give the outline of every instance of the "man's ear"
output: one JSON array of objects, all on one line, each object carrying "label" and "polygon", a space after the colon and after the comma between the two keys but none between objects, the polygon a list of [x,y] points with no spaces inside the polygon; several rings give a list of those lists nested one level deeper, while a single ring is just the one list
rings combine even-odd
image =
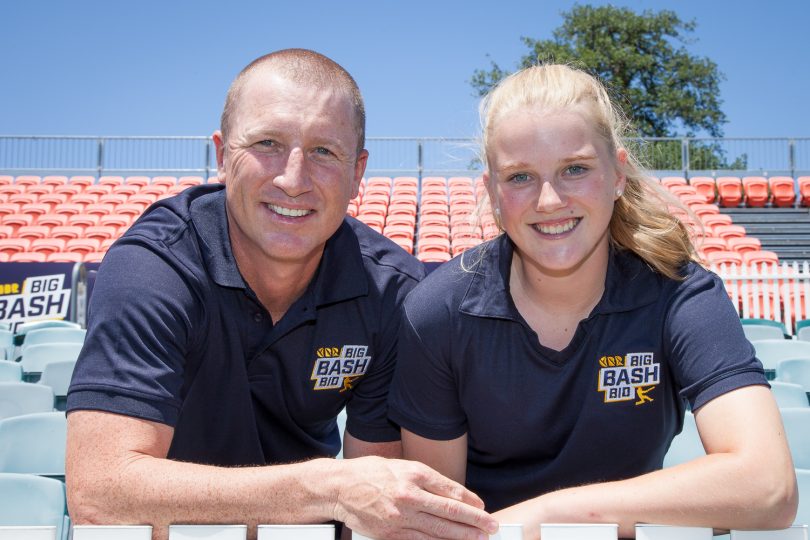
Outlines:
[{"label": "man's ear", "polygon": [[220,183],[225,183],[226,179],[225,154],[225,143],[220,130],[216,130],[212,136],[213,141],[215,145],[216,153],[217,165],[218,179]]}]

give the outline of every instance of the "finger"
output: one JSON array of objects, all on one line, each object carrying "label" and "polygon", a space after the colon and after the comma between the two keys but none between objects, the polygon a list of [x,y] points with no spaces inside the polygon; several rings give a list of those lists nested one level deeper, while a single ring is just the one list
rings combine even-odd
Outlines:
[{"label": "finger", "polygon": [[413,521],[409,524],[415,539],[424,536],[431,539],[454,540],[473,540],[488,539],[489,534],[476,527],[437,517],[427,513],[422,513],[415,515]]},{"label": "finger", "polygon": [[456,500],[481,509],[485,507],[484,502],[477,495],[460,484],[432,470],[423,477],[420,487],[431,493]]},{"label": "finger", "polygon": [[433,494],[428,492],[423,495],[422,500],[421,510],[425,515],[440,519],[443,523],[451,523],[461,526],[469,526],[490,534],[496,534],[499,524],[497,520],[481,508],[467,504],[465,502]]}]

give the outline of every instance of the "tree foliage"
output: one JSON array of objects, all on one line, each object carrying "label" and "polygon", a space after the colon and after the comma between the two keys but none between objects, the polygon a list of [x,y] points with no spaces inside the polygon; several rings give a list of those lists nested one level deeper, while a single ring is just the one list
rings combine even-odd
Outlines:
[{"label": "tree foliage", "polygon": [[[722,126],[727,120],[721,109],[719,84],[724,78],[716,63],[707,58],[690,54],[685,48],[695,27],[694,21],[682,21],[675,12],[664,10],[656,12],[647,10],[639,14],[625,7],[576,5],[568,12],[563,13],[563,24],[553,32],[553,39],[537,40],[527,37],[521,38],[530,51],[520,59],[519,68],[543,62],[567,63],[583,68],[596,75],[608,86],[616,101],[630,118],[640,137],[691,136],[703,131],[714,137],[722,136]],[[481,96],[509,73],[493,62],[488,70],[476,70],[470,82]]]}]

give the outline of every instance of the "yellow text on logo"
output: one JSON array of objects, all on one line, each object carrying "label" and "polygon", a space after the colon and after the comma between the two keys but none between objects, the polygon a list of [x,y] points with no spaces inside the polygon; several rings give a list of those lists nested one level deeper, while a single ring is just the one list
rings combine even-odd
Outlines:
[{"label": "yellow text on logo", "polygon": [[599,363],[600,367],[621,367],[625,366],[625,358],[620,355],[615,356],[604,356],[599,359]]},{"label": "yellow text on logo", "polygon": [[341,353],[339,347],[322,347],[317,349],[316,354],[318,358],[332,358],[339,357]]},{"label": "yellow text on logo", "polygon": [[20,285],[17,283],[11,283],[9,284],[0,284],[0,295],[16,294],[20,294]]}]

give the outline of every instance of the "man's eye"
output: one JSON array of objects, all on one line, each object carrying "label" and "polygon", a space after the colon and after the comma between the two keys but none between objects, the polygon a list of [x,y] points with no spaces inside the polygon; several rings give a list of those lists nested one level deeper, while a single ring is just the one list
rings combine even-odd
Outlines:
[{"label": "man's eye", "polygon": [[314,150],[317,154],[326,156],[334,154],[330,151],[330,150],[324,147],[318,147]]},{"label": "man's eye", "polygon": [[263,140],[259,142],[258,145],[265,147],[271,147],[275,145],[275,142],[271,140]]}]

